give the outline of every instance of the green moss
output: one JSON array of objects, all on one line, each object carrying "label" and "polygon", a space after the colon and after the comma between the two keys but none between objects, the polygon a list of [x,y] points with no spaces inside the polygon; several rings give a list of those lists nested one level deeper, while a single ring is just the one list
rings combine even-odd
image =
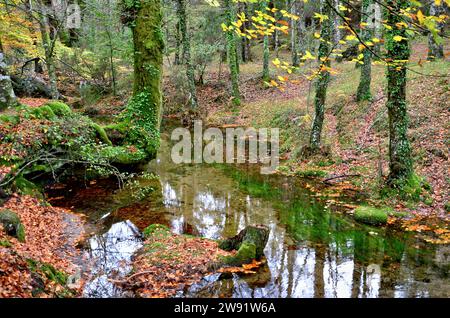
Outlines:
[{"label": "green moss", "polygon": [[252,243],[245,242],[243,243],[242,243],[237,252],[236,255],[223,257],[222,260],[225,264],[233,266],[239,266],[243,264],[249,263],[254,259],[256,258],[256,245]]},{"label": "green moss", "polygon": [[63,272],[56,270],[52,265],[44,263],[45,264],[40,265],[40,270],[44,273],[47,278],[61,285],[65,285],[67,281],[68,275]]},{"label": "green moss", "polygon": [[405,179],[400,179],[392,182],[381,190],[381,197],[398,197],[406,201],[417,202],[426,200],[429,196],[429,192],[431,188],[427,182],[421,177],[413,173],[409,178]]},{"label": "green moss", "polygon": [[379,225],[386,224],[387,222],[388,215],[388,211],[385,209],[378,208],[367,206],[360,206],[354,210],[354,216],[355,220],[364,223],[372,225]]},{"label": "green moss", "polygon": [[46,106],[50,107],[54,114],[57,116],[61,117],[68,116],[73,113],[70,107],[64,103],[59,101],[51,101],[47,103],[46,102]]},{"label": "green moss", "polygon": [[19,122],[19,117],[14,115],[9,115],[1,114],[0,117],[0,121],[2,122],[16,124]]},{"label": "green moss", "polygon": [[4,229],[6,233],[7,234],[15,237],[21,242],[25,242],[25,230],[23,224],[22,224],[19,216],[14,212],[10,210],[6,209],[0,211],[0,223],[3,224]]},{"label": "green moss", "polygon": [[170,230],[167,226],[160,224],[151,224],[143,230],[143,233],[144,237],[148,238],[149,237],[156,234],[166,234],[164,235],[170,234]]},{"label": "green moss", "polygon": [[410,213],[403,211],[393,211],[389,212],[389,215],[391,215],[398,218],[405,218],[409,216],[410,214]]},{"label": "green moss", "polygon": [[103,128],[99,125],[95,123],[92,123],[92,127],[96,132],[99,139],[106,144],[111,146],[112,144],[112,143],[108,137],[108,136],[104,128]]},{"label": "green moss", "polygon": [[327,176],[327,172],[319,170],[304,170],[300,171],[297,171],[295,174],[300,177],[309,178],[322,178],[326,176]]},{"label": "green moss", "polygon": [[[42,197],[41,190],[38,186],[24,177],[23,176],[19,176],[14,179],[14,184],[19,193],[26,195],[36,196],[38,197]],[[33,166],[33,171],[40,171],[39,170],[35,168],[40,168],[45,169],[45,166],[39,165],[35,166]]]},{"label": "green moss", "polygon": [[0,247],[4,247],[8,248],[12,246],[12,245],[8,240],[4,239],[5,240],[0,240]]},{"label": "green moss", "polygon": [[101,157],[107,160],[111,163],[115,163],[119,164],[128,165],[136,164],[145,162],[148,158],[147,154],[143,150],[139,149],[122,146],[107,146],[109,147],[102,148],[99,153]]},{"label": "green moss", "polygon": [[53,111],[48,105],[44,105],[37,108],[31,108],[29,111],[29,113],[38,119],[45,119],[53,121],[54,120],[58,117],[56,115]]}]

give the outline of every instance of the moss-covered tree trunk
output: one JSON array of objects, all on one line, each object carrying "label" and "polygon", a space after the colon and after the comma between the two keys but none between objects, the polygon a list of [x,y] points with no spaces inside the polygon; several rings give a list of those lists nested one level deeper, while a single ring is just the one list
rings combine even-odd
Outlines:
[{"label": "moss-covered tree trunk", "polygon": [[[407,29],[394,27],[387,31],[385,43],[389,64],[387,68],[388,92],[387,109],[388,107],[390,145],[389,144],[390,167],[389,182],[392,184],[399,184],[411,177],[413,170],[411,152],[411,147],[407,135],[408,123],[406,93],[406,74],[407,76],[406,62],[410,56]],[[395,26],[404,20],[400,13],[411,5],[409,0],[391,0],[387,2],[388,6],[392,8],[387,14],[387,23],[392,26]],[[403,37],[402,41],[395,41],[399,37]]]},{"label": "moss-covered tree trunk", "polygon": [[[428,36],[428,42],[429,46],[428,55],[428,60],[443,59],[444,55],[443,43],[438,41],[435,35],[430,32]],[[438,17],[445,14],[446,12],[443,1],[442,1],[438,5],[435,0],[432,0],[430,6],[430,16],[434,16]],[[444,31],[445,22],[438,22],[436,26],[437,31],[437,35],[442,35]]]},{"label": "moss-covered tree trunk", "polygon": [[[317,78],[314,105],[315,103],[315,114],[311,132],[309,146],[312,153],[316,152],[320,149],[322,128],[323,128],[324,115],[327,91],[330,78],[329,68],[331,64],[329,57],[332,49],[331,45],[332,37],[332,20],[331,18],[323,20],[321,28],[321,36],[322,40],[318,50],[318,60],[320,64],[320,69]],[[321,14],[331,17],[331,9],[327,2],[323,1],[321,3]]]},{"label": "moss-covered tree trunk", "polygon": [[[359,84],[356,97],[357,101],[370,100],[372,97],[370,88],[371,86],[372,59],[372,52],[368,49],[364,47],[363,56],[363,64],[361,68],[361,72]],[[368,20],[371,16],[369,9],[371,8],[373,1],[371,0],[363,0],[362,4],[361,25],[365,25],[365,27],[361,33],[361,39],[366,43],[372,40],[374,34],[371,22]]]},{"label": "moss-covered tree trunk", "polygon": [[186,67],[186,73],[188,86],[190,95],[189,98],[190,105],[192,109],[196,109],[198,107],[198,103],[196,91],[194,67],[192,63],[191,57],[191,53],[190,36],[188,28],[188,21],[186,11],[186,0],[178,0],[177,14],[179,21],[179,26],[183,48],[184,54],[184,59],[183,61]]},{"label": "moss-covered tree trunk", "polygon": [[138,2],[128,10],[130,20],[128,24],[132,28],[134,51],[134,74],[133,95],[146,94],[149,101],[149,105],[141,105],[143,114],[150,114],[156,118],[157,126],[155,129],[159,130],[162,104],[162,91],[163,57],[164,45],[162,29],[162,23],[161,0],[133,0]]},{"label": "moss-covered tree trunk", "polygon": [[[239,78],[238,61],[236,41],[236,33],[232,30],[226,31],[227,45],[227,53],[228,63],[230,71],[231,83],[233,102],[235,105],[239,105],[241,99],[239,87]],[[233,7],[233,0],[225,0],[225,4],[226,24],[231,25],[235,18]]]},{"label": "moss-covered tree trunk", "polygon": [[0,38],[0,112],[8,107],[15,105],[16,101],[16,97],[13,89],[10,76],[7,73],[7,68],[6,59],[3,51],[3,47]]},{"label": "moss-covered tree trunk", "polygon": [[[40,29],[42,44],[44,50],[45,60],[45,65],[46,65],[49,78],[51,95],[53,99],[58,99],[60,96],[57,86],[57,78],[54,57],[54,51],[55,39],[52,40],[49,29],[50,28],[49,19],[46,12],[43,11],[38,14],[39,27]],[[39,3],[40,7],[44,9],[44,4]]]}]

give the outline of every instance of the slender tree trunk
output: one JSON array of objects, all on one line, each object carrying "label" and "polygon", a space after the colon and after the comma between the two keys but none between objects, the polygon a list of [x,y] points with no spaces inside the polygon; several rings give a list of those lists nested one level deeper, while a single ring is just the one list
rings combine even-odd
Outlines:
[{"label": "slender tree trunk", "polygon": [[[272,35],[272,48],[276,55],[277,58],[279,55],[279,31],[276,29],[275,29]],[[270,9],[274,9],[275,7],[274,1],[272,0],[270,0],[268,6]],[[278,20],[278,16],[276,12],[274,12],[273,15],[276,20]]]},{"label": "slender tree trunk", "polygon": [[[333,11],[333,42],[336,48],[339,47],[339,42],[342,38],[342,33],[340,28],[338,27],[343,23],[339,20],[342,19]],[[340,0],[333,0],[333,2],[335,9],[339,11]]]},{"label": "slender tree trunk", "polygon": [[[428,60],[443,59],[444,55],[443,42],[438,42],[434,35],[430,32],[428,35],[429,50],[428,51]],[[432,0],[430,6],[430,16],[435,16],[437,17],[441,15],[445,15],[444,3],[436,4],[436,0]],[[438,31],[438,35],[442,35],[444,31],[445,22],[441,22],[437,24],[436,28]]]},{"label": "slender tree trunk", "polygon": [[[387,109],[388,107],[390,144],[389,148],[390,164],[389,184],[401,186],[402,182],[406,180],[411,176],[413,172],[411,152],[411,147],[407,135],[408,123],[406,93],[406,75],[407,71],[405,63],[410,57],[410,50],[408,40],[408,35],[405,28],[393,28],[386,32],[386,41],[387,59],[391,61],[387,68],[388,92]],[[402,22],[401,12],[409,7],[411,1],[405,0],[390,0],[386,2],[391,9],[387,16],[387,24],[393,26]],[[399,42],[393,39],[397,36],[405,38]]]},{"label": "slender tree trunk", "polygon": [[[298,30],[298,21],[291,19],[290,33],[291,51],[292,60],[292,64],[294,67],[298,67],[299,65],[298,42],[298,38],[297,34]],[[291,0],[290,3],[290,8],[291,14],[296,15],[298,14],[297,6],[298,6],[297,0]]]},{"label": "slender tree trunk", "polygon": [[268,35],[265,35],[263,41],[263,73],[262,77],[264,81],[269,81],[270,79],[269,61],[270,57],[269,43],[269,39]]},{"label": "slender tree trunk", "polygon": [[15,96],[10,77],[7,73],[7,66],[2,43],[0,38],[0,111],[2,111],[8,107],[12,106],[16,104],[16,96]]},{"label": "slender tree trunk", "polygon": [[[372,57],[372,53],[366,47],[363,52],[364,57],[362,62],[364,63],[361,68],[361,73],[359,85],[357,91],[356,99],[359,103],[359,101],[367,100],[371,100],[372,97],[370,88],[371,86],[371,79]],[[362,30],[361,39],[366,43],[370,41],[374,35],[372,25],[369,20],[368,15],[370,16],[369,10],[372,4],[372,0],[363,0],[362,5],[361,24],[367,26]]]},{"label": "slender tree trunk", "polygon": [[[48,17],[46,12],[41,11],[38,16],[39,25],[41,36],[42,43],[44,50],[45,58],[45,62],[49,78],[51,95],[53,99],[58,99],[60,95],[57,86],[57,79],[56,70],[54,62],[54,39],[53,42],[49,32],[50,27]],[[43,10],[44,6],[42,3],[39,3],[41,9]]]},{"label": "slender tree trunk", "polygon": [[[228,62],[230,70],[231,81],[233,102],[235,105],[239,105],[241,98],[239,88],[239,79],[238,60],[236,46],[236,39],[235,32],[231,30],[226,33],[227,41],[227,52]],[[226,20],[227,25],[231,25],[234,20],[234,13],[232,0],[225,0]]]},{"label": "slender tree trunk", "polygon": [[186,0],[178,0],[178,14],[180,29],[181,37],[183,46],[184,56],[184,61],[186,68],[186,73],[189,90],[190,96],[190,105],[192,109],[196,109],[198,106],[197,96],[196,92],[195,79],[194,67],[191,60],[190,36],[187,23],[186,4]]},{"label": "slender tree trunk", "polygon": [[162,82],[164,42],[162,28],[161,0],[146,0],[141,2],[141,5],[133,17],[132,23],[130,25],[133,34],[134,56],[134,75],[133,96],[144,94],[149,101],[141,111],[155,124],[155,129],[159,130],[162,102],[162,90],[161,86]]},{"label": "slender tree trunk", "polygon": [[180,35],[180,25],[179,20],[176,24],[175,41],[176,41],[175,54],[175,59],[174,63],[175,65],[179,65],[181,64],[180,57],[181,44]]},{"label": "slender tree trunk", "polygon": [[[327,68],[331,65],[329,57],[331,52],[332,30],[332,22],[330,18],[322,22],[321,31],[321,38],[325,41],[321,41],[318,52],[318,60],[320,64],[320,72],[317,79],[315,101],[315,114],[310,137],[310,146],[312,153],[316,152],[319,150],[321,142],[321,136],[323,125],[327,90],[330,78],[330,74]],[[321,11],[322,15],[331,16],[331,9],[327,3],[322,0],[321,5]]]},{"label": "slender tree trunk", "polygon": [[[246,63],[247,61],[248,63],[251,59],[251,40],[246,37],[242,37],[242,62]],[[241,12],[245,14],[246,19],[249,19],[249,14],[248,5],[250,4],[244,3],[240,3],[240,8]],[[250,19],[249,21],[245,21],[241,27],[242,32],[243,31],[250,28]]]},{"label": "slender tree trunk", "polygon": [[116,73],[114,61],[114,48],[113,46],[111,33],[107,25],[106,27],[106,33],[108,38],[109,54],[110,65],[111,79],[111,83],[113,95],[116,96],[117,92],[116,86],[117,88],[116,79]]},{"label": "slender tree trunk", "polygon": [[297,0],[297,15],[299,16],[299,20],[297,22],[297,50],[298,56],[302,56],[305,54],[306,50],[306,25],[305,16],[306,18],[305,9],[305,5],[303,1],[303,0],[299,1]]},{"label": "slender tree trunk", "polygon": [[[384,28],[382,24],[383,16],[383,10],[384,10],[378,2],[373,1],[373,7],[372,12],[373,18],[372,22],[373,22],[374,33],[374,37],[378,39],[382,39],[383,37]],[[380,43],[375,43],[373,50],[376,54],[378,56],[382,55],[381,54],[381,48],[382,44]],[[379,57],[372,57],[376,59]]]},{"label": "slender tree trunk", "polygon": [[[269,61],[270,57],[269,41],[269,37],[268,35],[264,35],[263,40],[263,68],[262,77],[263,81],[269,81],[270,79]],[[266,9],[267,5],[267,1],[263,0],[260,4],[260,10],[264,12]]]}]

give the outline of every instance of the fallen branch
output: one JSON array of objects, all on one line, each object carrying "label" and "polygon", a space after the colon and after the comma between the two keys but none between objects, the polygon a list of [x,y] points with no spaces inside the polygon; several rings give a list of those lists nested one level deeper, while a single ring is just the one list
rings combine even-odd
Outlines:
[{"label": "fallen branch", "polygon": [[347,178],[354,177],[358,177],[362,175],[358,174],[351,174],[349,175],[342,175],[336,176],[329,178],[326,179],[321,182],[325,183],[329,183],[329,181],[337,179]]}]

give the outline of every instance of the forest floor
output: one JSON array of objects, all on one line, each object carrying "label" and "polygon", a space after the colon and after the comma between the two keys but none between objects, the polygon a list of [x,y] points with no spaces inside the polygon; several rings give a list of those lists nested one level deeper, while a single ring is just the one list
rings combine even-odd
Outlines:
[{"label": "forest floor", "polygon": [[76,259],[80,259],[82,253],[76,246],[84,234],[83,221],[79,216],[67,210],[50,206],[41,200],[27,195],[13,194],[0,208],[8,209],[16,213],[20,218],[25,230],[25,242],[21,242],[17,239],[7,235],[0,228],[0,297],[72,297],[80,295],[82,284],[80,279],[72,284],[68,280],[71,274],[77,275]]}]

